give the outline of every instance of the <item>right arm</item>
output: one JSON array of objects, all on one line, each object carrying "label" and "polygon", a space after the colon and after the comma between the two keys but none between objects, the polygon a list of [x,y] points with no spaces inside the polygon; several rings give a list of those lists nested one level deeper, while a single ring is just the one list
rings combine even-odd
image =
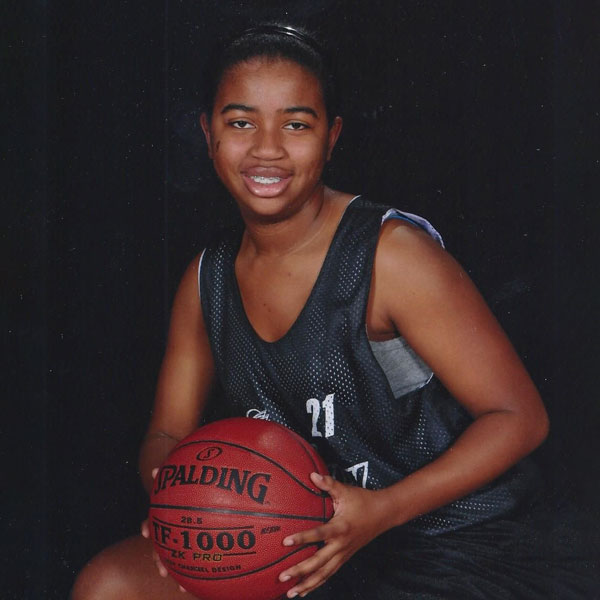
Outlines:
[{"label": "right arm", "polygon": [[196,429],[214,380],[214,365],[202,312],[197,283],[198,256],[188,267],[182,279],[174,300],[166,350],[160,372],[152,416],[140,451],[139,469],[143,484],[147,491],[151,490],[153,469],[160,466],[177,442]]}]

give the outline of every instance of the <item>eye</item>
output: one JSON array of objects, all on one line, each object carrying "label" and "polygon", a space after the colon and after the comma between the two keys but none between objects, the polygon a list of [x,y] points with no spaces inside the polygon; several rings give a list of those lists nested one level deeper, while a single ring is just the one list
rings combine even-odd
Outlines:
[{"label": "eye", "polygon": [[285,125],[284,128],[289,130],[298,131],[302,130],[307,129],[310,127],[304,123],[300,122],[290,122]]},{"label": "eye", "polygon": [[247,129],[252,128],[252,124],[250,122],[243,120],[237,120],[230,122],[230,125],[235,128],[240,129]]}]

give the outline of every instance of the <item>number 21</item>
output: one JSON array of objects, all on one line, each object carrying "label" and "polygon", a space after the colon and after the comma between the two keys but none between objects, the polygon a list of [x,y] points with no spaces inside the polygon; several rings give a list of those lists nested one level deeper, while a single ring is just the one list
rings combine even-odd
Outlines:
[{"label": "number 21", "polygon": [[[322,404],[325,414],[325,426],[324,437],[328,438],[334,435],[335,422],[334,421],[334,394],[328,394]],[[307,413],[312,414],[312,429],[311,433],[313,437],[323,437],[323,435],[318,428],[318,422],[321,410],[321,403],[315,398],[307,400],[306,405]]]}]

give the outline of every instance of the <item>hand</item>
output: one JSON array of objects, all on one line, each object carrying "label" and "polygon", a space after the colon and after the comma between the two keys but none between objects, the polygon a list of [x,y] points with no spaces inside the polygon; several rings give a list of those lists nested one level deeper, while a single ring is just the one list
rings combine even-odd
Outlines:
[{"label": "hand", "polygon": [[[162,563],[158,554],[153,545],[152,556],[160,576],[164,578],[168,577],[168,572],[166,568]],[[150,539],[150,526],[147,518],[141,523],[141,534],[145,539]],[[159,470],[157,467],[152,470],[152,478],[155,478]],[[178,589],[182,592],[187,592],[180,584]]]},{"label": "hand", "polygon": [[329,522],[319,527],[286,537],[283,541],[284,545],[288,546],[319,542],[324,542],[324,546],[309,558],[281,573],[279,579],[283,582],[301,576],[301,581],[287,592],[287,598],[302,597],[322,584],[330,577],[357,551],[387,529],[386,520],[386,508],[384,498],[376,491],[368,490],[343,484],[330,477],[312,473],[310,478],[317,487],[331,496],[334,508],[334,515]]}]

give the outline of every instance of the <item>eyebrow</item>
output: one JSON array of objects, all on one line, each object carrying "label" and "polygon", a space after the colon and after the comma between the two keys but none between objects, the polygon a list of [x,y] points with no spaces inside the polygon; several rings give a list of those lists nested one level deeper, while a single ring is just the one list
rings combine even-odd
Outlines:
[{"label": "eyebrow", "polygon": [[[234,110],[239,110],[245,112],[257,112],[257,108],[243,104],[235,103],[231,103],[226,105],[225,105],[221,111],[221,114]],[[286,108],[282,111],[287,114],[300,113],[306,113],[318,118],[317,112],[312,108],[308,106],[294,106]]]},{"label": "eyebrow", "polygon": [[234,103],[226,104],[221,111],[221,114],[233,110],[239,110],[247,112],[256,112],[256,108],[242,104]]},{"label": "eyebrow", "polygon": [[284,113],[288,114],[295,113],[306,113],[318,118],[316,111],[312,108],[307,106],[292,106],[284,110]]}]

